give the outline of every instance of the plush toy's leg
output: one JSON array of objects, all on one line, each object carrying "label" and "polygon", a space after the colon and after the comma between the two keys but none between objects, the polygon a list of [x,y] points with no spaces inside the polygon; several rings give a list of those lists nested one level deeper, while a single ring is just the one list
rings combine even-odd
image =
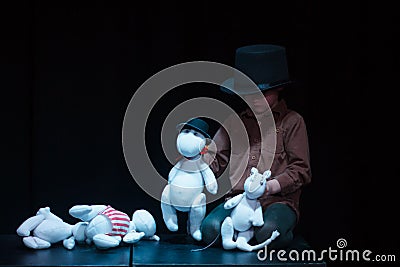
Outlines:
[{"label": "plush toy's leg", "polygon": [[200,230],[201,224],[205,216],[206,210],[206,197],[204,193],[201,193],[194,201],[189,212],[189,219],[190,223],[189,228],[190,226],[190,232],[192,236],[195,240],[199,241],[202,239],[202,235]]},{"label": "plush toy's leg", "polygon": [[76,242],[80,243],[84,243],[86,238],[86,231],[88,224],[87,222],[79,222],[73,226],[72,229],[72,233],[74,238]]},{"label": "plush toy's leg", "polygon": [[166,225],[169,230],[174,232],[178,230],[178,227],[177,216],[175,208],[171,205],[170,204],[170,185],[167,185],[163,191],[161,199],[161,207],[164,221]]},{"label": "plush toy's leg", "polygon": [[104,234],[98,234],[93,237],[93,241],[97,248],[102,249],[107,249],[115,247],[117,247],[120,243],[122,239],[120,236],[111,236]]},{"label": "plush toy's leg", "polygon": [[19,226],[17,230],[17,234],[20,236],[28,237],[29,236],[31,231],[37,227],[45,218],[43,215],[37,215],[32,217],[31,217],[26,220]]},{"label": "plush toy's leg", "polygon": [[66,249],[70,250],[74,248],[75,246],[75,239],[73,236],[67,239],[63,240],[63,245]]},{"label": "plush toy's leg", "polygon": [[254,230],[252,229],[247,230],[249,231],[240,232],[237,239],[237,248],[238,248],[245,251],[252,251],[264,248],[266,246],[267,246],[281,234],[276,230],[272,233],[271,237],[262,243],[254,246],[248,244],[248,241],[252,238],[254,234]]},{"label": "plush toy's leg", "polygon": [[264,248],[264,247],[269,245],[272,241],[276,239],[280,234],[276,229],[275,231],[273,231],[270,238],[260,244],[252,246],[251,247],[252,250],[258,250]]},{"label": "plush toy's leg", "polygon": [[221,226],[221,232],[223,248],[228,250],[233,249],[237,247],[237,245],[235,241],[233,241],[234,231],[233,223],[231,217],[227,216],[229,217],[226,217]]},{"label": "plush toy's leg", "polygon": [[139,232],[133,231],[128,233],[123,237],[123,241],[129,244],[130,244],[136,243],[145,236],[145,233],[143,232]]},{"label": "plush toy's leg", "polygon": [[248,251],[248,252],[253,250],[252,246],[247,243],[251,240],[250,239],[254,236],[254,231],[251,227],[249,230],[241,232],[238,233],[238,236],[236,241],[237,245],[237,248],[244,251]]},{"label": "plush toy's leg", "polygon": [[23,242],[25,245],[26,246],[33,249],[46,249],[50,247],[51,245],[51,243],[42,239],[41,239],[37,237],[29,236],[30,237],[25,237],[23,238]]}]

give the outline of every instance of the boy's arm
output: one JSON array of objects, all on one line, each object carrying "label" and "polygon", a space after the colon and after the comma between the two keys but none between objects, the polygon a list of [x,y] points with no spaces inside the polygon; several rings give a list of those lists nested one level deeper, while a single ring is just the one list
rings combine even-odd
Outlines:
[{"label": "boy's arm", "polygon": [[[302,117],[298,114],[288,118],[285,128],[284,138],[285,152],[287,155],[289,163],[284,172],[274,177],[275,181],[273,180],[269,181],[271,187],[276,188],[273,183],[279,182],[279,189],[281,194],[284,195],[295,191],[304,185],[309,183],[311,180],[311,172],[309,154],[309,150],[308,137],[305,123]],[[274,193],[272,189],[270,194]]]}]

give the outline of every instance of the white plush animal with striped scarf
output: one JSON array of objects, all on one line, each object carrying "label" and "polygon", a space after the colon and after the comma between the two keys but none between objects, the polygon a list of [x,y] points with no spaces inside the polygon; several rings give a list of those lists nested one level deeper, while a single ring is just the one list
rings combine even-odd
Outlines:
[{"label": "white plush animal with striped scarf", "polygon": [[75,205],[69,211],[70,215],[83,221],[88,223],[85,231],[86,239],[86,243],[91,244],[92,242],[100,249],[107,249],[118,246],[123,241],[130,244],[135,243],[144,238],[158,241],[159,237],[155,235],[156,229],[156,224],[152,215],[147,210],[139,210],[135,211],[131,219],[127,214],[117,210],[108,205]]}]

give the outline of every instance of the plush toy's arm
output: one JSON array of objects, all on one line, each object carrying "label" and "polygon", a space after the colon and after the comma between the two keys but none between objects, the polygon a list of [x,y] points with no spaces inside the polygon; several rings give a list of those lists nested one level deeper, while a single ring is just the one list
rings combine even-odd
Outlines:
[{"label": "plush toy's arm", "polygon": [[244,193],[237,195],[234,197],[226,201],[226,203],[224,205],[224,209],[231,209],[238,205],[243,198],[244,198],[246,193],[244,191]]},{"label": "plush toy's arm", "polygon": [[18,228],[17,230],[17,234],[24,237],[29,236],[31,231],[37,227],[45,218],[45,216],[40,214],[29,218],[22,223]]},{"label": "plush toy's arm", "polygon": [[218,189],[218,185],[214,174],[210,168],[208,167],[203,170],[201,170],[201,173],[205,183],[207,190],[212,194],[216,194]]},{"label": "plush toy's arm", "polygon": [[182,161],[180,161],[176,163],[174,167],[170,170],[168,177],[168,182],[169,184],[172,183],[172,182],[175,177],[177,172],[180,168],[182,164]]},{"label": "plush toy's arm", "polygon": [[260,203],[260,202],[257,201],[256,207],[254,215],[254,218],[252,220],[252,225],[255,226],[262,226],[264,223],[263,218],[262,207]]}]

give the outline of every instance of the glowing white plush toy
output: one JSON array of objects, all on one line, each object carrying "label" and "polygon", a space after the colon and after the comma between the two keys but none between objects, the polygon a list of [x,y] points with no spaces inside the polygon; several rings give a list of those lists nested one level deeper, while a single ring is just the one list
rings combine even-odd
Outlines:
[{"label": "glowing white plush toy", "polygon": [[74,225],[67,224],[60,218],[51,213],[49,206],[44,208],[40,208],[36,215],[31,217],[26,220],[18,227],[17,232],[18,235],[23,237],[23,243],[28,247],[34,249],[45,249],[51,247],[52,244],[62,241],[65,248],[70,249],[74,248],[76,240],[78,242],[85,240],[85,229],[88,223],[80,222]]},{"label": "glowing white plush toy", "polygon": [[210,193],[216,194],[218,187],[214,174],[206,163],[202,160],[202,154],[206,151],[209,138],[208,131],[208,125],[203,119],[195,118],[177,126],[183,126],[177,138],[177,148],[179,152],[183,157],[170,171],[168,178],[168,185],[164,188],[161,198],[161,204],[163,219],[167,227],[171,231],[178,231],[177,211],[188,212],[188,230],[193,238],[199,241],[202,239],[200,227],[205,215],[206,209],[206,196],[203,192],[204,184]]},{"label": "glowing white plush toy", "polygon": [[[251,251],[263,248],[265,246],[270,244],[275,238],[279,236],[279,231],[274,231],[271,236],[271,237],[262,243],[253,246],[248,244],[248,243],[254,234],[254,230],[253,226],[260,226],[264,225],[262,208],[258,198],[264,194],[267,185],[266,180],[271,176],[271,172],[268,170],[261,175],[256,168],[252,168],[250,176],[246,180],[244,186],[245,192],[234,197],[226,201],[224,205],[224,209],[232,209],[231,216],[226,218],[222,224],[221,228],[221,232],[223,247],[228,250],[237,248],[246,251]],[[237,236],[236,240],[234,240],[235,233]]]},{"label": "glowing white plush toy", "polygon": [[102,249],[107,249],[117,247],[123,241],[130,244],[136,243],[144,237],[153,240],[158,241],[159,237],[155,235],[156,229],[156,224],[152,215],[147,210],[138,210],[134,212],[131,221],[128,215],[120,211],[114,209],[110,206],[102,205],[75,205],[69,211],[70,215],[83,221],[88,223],[88,224],[85,230],[86,242],[88,244],[94,243],[97,248]]},{"label": "glowing white plush toy", "polygon": [[141,235],[141,239],[146,239],[150,240],[159,241],[160,239],[156,234],[155,236],[156,230],[156,224],[154,219],[152,215],[147,211],[143,209],[135,211],[132,216],[131,225],[131,231],[125,236],[123,240],[128,243],[133,243],[137,242],[137,234],[138,232],[140,237]]}]

